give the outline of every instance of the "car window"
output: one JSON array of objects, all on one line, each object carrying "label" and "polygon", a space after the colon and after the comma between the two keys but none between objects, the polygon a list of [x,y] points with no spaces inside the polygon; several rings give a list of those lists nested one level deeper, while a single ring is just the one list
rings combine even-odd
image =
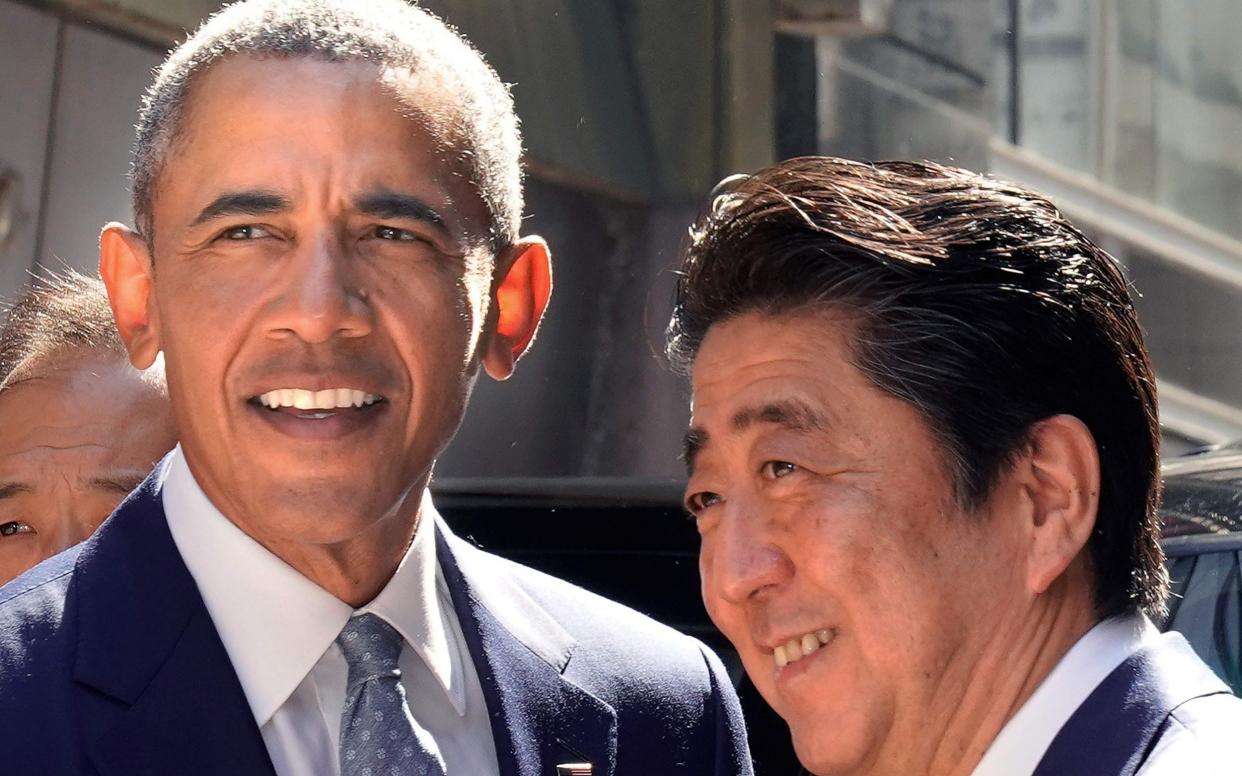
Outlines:
[{"label": "car window", "polygon": [[[1210,551],[1201,541],[1198,546],[1181,546],[1181,550],[1204,550],[1170,557],[1169,564],[1173,588],[1166,628],[1182,633],[1208,665],[1237,692],[1242,691],[1242,596],[1242,553],[1237,550]],[[1225,538],[1242,538],[1236,534]]]}]

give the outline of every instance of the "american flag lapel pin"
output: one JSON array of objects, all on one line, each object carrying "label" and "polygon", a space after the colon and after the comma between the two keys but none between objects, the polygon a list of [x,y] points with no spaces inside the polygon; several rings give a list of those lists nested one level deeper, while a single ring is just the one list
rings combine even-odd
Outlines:
[{"label": "american flag lapel pin", "polygon": [[592,776],[593,770],[591,763],[565,763],[556,765],[557,771],[557,776]]}]

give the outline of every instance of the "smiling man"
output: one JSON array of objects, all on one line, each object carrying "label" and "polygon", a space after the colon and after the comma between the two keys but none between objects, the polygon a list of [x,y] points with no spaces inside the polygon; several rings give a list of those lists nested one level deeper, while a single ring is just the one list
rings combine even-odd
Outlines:
[{"label": "smiling man", "polygon": [[132,774],[547,774],[574,763],[575,772],[729,774],[750,772],[737,701],[717,659],[698,643],[615,604],[466,546],[439,520],[426,492],[434,463],[456,431],[479,369],[504,380],[532,340],[550,291],[549,256],[541,239],[519,236],[521,200],[517,123],[508,91],[472,48],[438,20],[398,0],[272,1],[229,6],[174,52],[158,73],[140,115],[132,175],[137,230],[111,224],[102,236],[101,263],[117,325],[135,367],[147,367],[162,351],[181,444],[80,551],[60,555],[14,581],[0,601],[0,733],[15,773]]},{"label": "smiling man", "polygon": [[805,157],[759,172],[717,197],[696,227],[682,269],[669,338],[669,356],[693,378],[693,418],[686,437],[687,507],[699,526],[703,596],[713,620],[734,644],[759,691],[789,725],[798,757],[816,775],[1076,776],[1237,773],[1242,705],[1178,635],[1154,630],[1168,594],[1156,510],[1159,482],[1155,382],[1125,281],[1116,265],[1039,195],[981,176],[928,163],[864,163]]},{"label": "smiling man", "polygon": [[0,585],[49,557],[87,538],[176,442],[161,369],[138,372],[129,363],[115,327],[104,287],[98,279],[69,271],[37,279],[8,311],[0,335]]}]

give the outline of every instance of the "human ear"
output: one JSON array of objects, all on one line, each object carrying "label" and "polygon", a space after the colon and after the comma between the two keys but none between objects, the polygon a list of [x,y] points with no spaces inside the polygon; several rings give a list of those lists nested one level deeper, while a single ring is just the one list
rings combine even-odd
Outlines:
[{"label": "human ear", "polygon": [[137,369],[144,370],[152,365],[161,348],[159,336],[158,314],[152,293],[152,260],[144,238],[132,230],[118,223],[110,223],[102,231],[100,243],[100,273],[107,290],[118,332],[128,351],[131,364]]},{"label": "human ear", "polygon": [[546,243],[540,237],[524,237],[506,249],[497,260],[497,269],[491,300],[493,312],[489,317],[495,328],[488,333],[482,356],[483,367],[494,380],[505,380],[512,374],[516,363],[532,342],[547,305],[551,291],[551,257]]},{"label": "human ear", "polygon": [[1015,467],[1030,500],[1031,511],[1027,516],[1030,541],[1027,550],[1027,587],[1035,595],[1045,593],[1083,551],[1094,529],[1097,517],[1101,477],[1098,451],[1092,434],[1082,421],[1070,415],[1056,415],[1035,424],[1027,447]]}]

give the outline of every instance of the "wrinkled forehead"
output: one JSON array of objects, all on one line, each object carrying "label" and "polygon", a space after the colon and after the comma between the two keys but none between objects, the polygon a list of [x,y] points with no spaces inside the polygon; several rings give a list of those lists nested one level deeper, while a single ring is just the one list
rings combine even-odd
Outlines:
[{"label": "wrinkled forehead", "polygon": [[110,351],[68,348],[33,362],[22,380],[11,380],[0,393],[0,456],[33,449],[118,448],[134,437],[145,435],[165,420],[167,413],[162,411],[167,403],[161,387],[130,366],[123,357]]}]

